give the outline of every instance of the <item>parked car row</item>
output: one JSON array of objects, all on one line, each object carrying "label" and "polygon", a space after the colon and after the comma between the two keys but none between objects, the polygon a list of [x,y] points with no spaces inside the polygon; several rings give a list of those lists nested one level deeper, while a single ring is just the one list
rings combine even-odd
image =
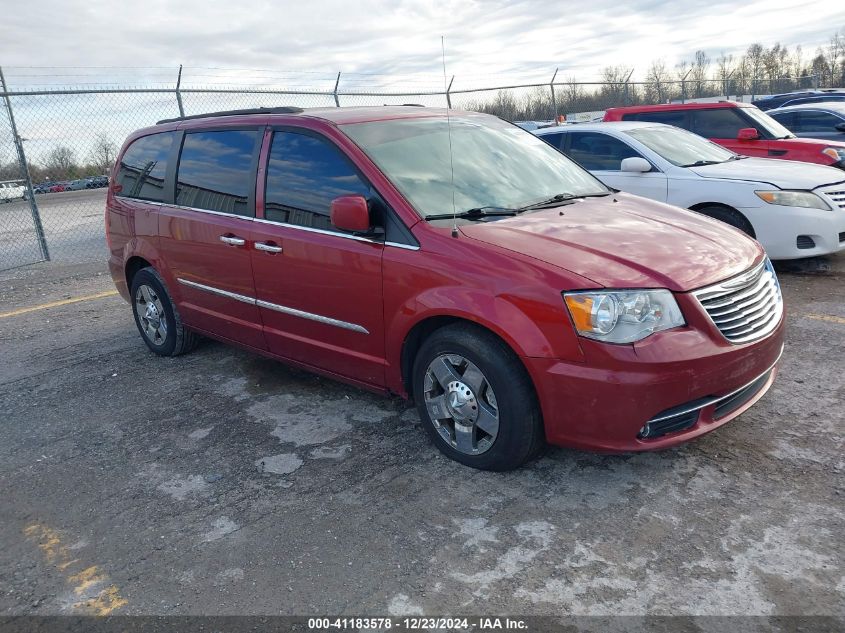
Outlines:
[{"label": "parked car row", "polygon": [[[841,169],[744,158],[683,130],[644,122],[538,130],[538,137],[489,115],[415,107],[264,109],[168,120],[130,135],[122,148],[106,198],[106,227],[110,270],[118,291],[129,302],[142,340],[156,355],[173,356],[188,352],[204,334],[373,391],[412,398],[432,442],[449,457],[475,468],[512,469],[537,454],[544,442],[605,451],[642,451],[672,446],[710,432],[740,415],[766,393],[776,377],[784,339],[783,300],[773,265],[749,231],[767,240],[775,255],[792,256],[791,217],[810,211],[822,227],[805,229],[830,239],[826,218],[844,216],[831,183],[845,180]],[[753,220],[745,233],[718,219],[711,193],[749,213]],[[617,190],[640,181],[645,197]],[[567,152],[608,180],[607,184],[566,156]],[[666,203],[698,206],[697,214]]]},{"label": "parked car row", "polygon": [[841,170],[816,164],[748,157],[738,154],[688,131],[663,124],[637,121],[622,121],[536,130],[535,134],[580,164],[607,185],[620,190],[701,213],[732,225],[760,242],[771,259],[794,259],[837,252],[845,248],[845,174]]},{"label": "parked car row", "polygon": [[39,194],[81,190],[86,189],[102,188],[108,186],[108,176],[97,176],[93,177],[83,178],[70,181],[56,182],[45,182],[33,186],[34,193]]},{"label": "parked car row", "polygon": [[0,202],[6,203],[15,200],[26,198],[26,191],[22,181],[16,180],[14,181],[8,181],[0,182]]}]

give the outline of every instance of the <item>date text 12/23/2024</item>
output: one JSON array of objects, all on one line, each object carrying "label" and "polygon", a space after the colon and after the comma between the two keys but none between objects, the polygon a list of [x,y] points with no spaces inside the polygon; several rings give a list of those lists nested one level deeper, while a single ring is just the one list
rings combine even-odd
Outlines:
[{"label": "date text 12/23/2024", "polygon": [[375,631],[384,630],[412,631],[417,630],[463,630],[480,632],[504,630],[527,631],[528,625],[525,620],[519,618],[501,617],[441,617],[406,616],[402,617],[364,617],[308,618],[308,629],[316,631],[323,630],[371,630]]}]

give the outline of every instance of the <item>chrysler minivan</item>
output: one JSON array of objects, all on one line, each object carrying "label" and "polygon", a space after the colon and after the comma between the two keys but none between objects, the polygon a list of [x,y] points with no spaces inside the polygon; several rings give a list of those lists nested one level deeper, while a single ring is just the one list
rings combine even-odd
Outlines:
[{"label": "chrysler minivan", "polygon": [[106,217],[111,273],[121,295],[130,303],[143,341],[156,355],[171,356],[190,351],[201,334],[370,390],[412,398],[434,443],[449,457],[478,469],[514,469],[538,453],[544,443],[615,452],[660,449],[700,436],[735,418],[763,396],[773,382],[783,347],[783,303],[777,278],[759,243],[717,220],[610,189],[539,138],[497,118],[476,113],[398,106],[394,107],[301,110],[289,108],[238,111],[163,121],[130,135],[121,150],[108,191]]}]

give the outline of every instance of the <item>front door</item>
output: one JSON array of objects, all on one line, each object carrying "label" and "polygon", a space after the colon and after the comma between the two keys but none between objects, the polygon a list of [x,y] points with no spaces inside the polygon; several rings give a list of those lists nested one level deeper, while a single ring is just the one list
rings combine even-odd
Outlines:
[{"label": "front door", "polygon": [[621,170],[621,163],[625,158],[636,157],[645,158],[635,149],[620,139],[601,132],[566,132],[564,140],[564,152],[578,162],[600,180],[611,187],[625,192],[666,203],[667,195],[667,176],[655,168],[650,172],[625,172]]},{"label": "front door", "polygon": [[175,205],[163,205],[159,217],[160,248],[180,311],[187,324],[227,339],[261,349],[266,348],[259,312],[254,300],[255,292],[249,246],[254,214],[255,175],[261,135],[257,129],[230,129],[185,133],[176,174]]},{"label": "front door", "polygon": [[269,351],[289,359],[371,385],[383,386],[385,379],[382,273],[383,242],[341,232],[333,227],[329,218],[331,200],[341,195],[360,194],[373,201],[378,196],[339,148],[323,136],[304,131],[277,130],[273,133],[266,165],[266,184],[263,197],[263,218],[254,221],[252,259],[256,295]]}]

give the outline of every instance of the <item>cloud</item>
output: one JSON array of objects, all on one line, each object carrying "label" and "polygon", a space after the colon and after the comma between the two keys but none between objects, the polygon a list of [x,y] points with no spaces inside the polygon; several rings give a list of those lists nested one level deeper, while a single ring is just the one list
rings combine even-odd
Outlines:
[{"label": "cloud", "polygon": [[[191,67],[185,78],[198,84],[218,81],[214,68],[245,69],[229,75],[230,83],[243,85],[260,79],[290,81],[285,71],[320,71],[319,81],[330,89],[335,72],[344,71],[347,88],[374,82],[355,73],[374,73],[404,78],[403,88],[436,89],[441,86],[440,34],[446,34],[448,73],[457,75],[455,88],[494,84],[502,79],[548,79],[555,68],[584,80],[596,78],[601,67],[613,64],[632,66],[642,75],[653,58],[665,58],[670,66],[700,48],[715,56],[722,52],[742,52],[750,42],[800,44],[809,52],[826,41],[842,18],[840,3],[827,0],[752,0],[741,5],[733,0],[716,0],[706,3],[695,0],[649,0],[573,2],[448,0],[444,2],[367,0],[352,3],[330,0],[305,3],[275,3],[259,0],[231,3],[188,0],[178,3],[156,0],[133,4],[83,0],[43,0],[37,3],[20,3],[0,21],[0,38],[4,43],[4,60],[15,83],[26,83],[22,66],[118,66],[149,67],[139,76],[123,69],[121,78],[143,83],[154,80],[173,82],[175,68],[181,63]],[[91,69],[65,74],[64,84],[98,80],[115,69]]]}]

